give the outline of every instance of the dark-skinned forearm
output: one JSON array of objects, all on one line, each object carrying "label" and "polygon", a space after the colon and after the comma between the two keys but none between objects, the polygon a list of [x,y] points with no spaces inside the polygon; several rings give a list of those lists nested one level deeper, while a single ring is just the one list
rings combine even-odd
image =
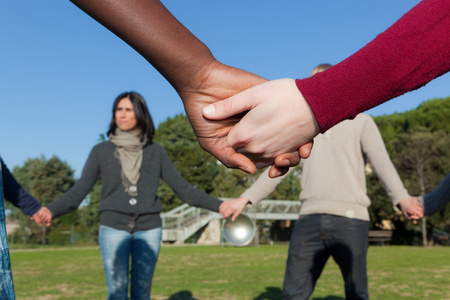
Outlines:
[{"label": "dark-skinned forearm", "polygon": [[207,46],[198,39],[172,15],[159,0],[135,0],[131,1],[117,0],[70,0],[77,6],[122,39],[139,53],[163,75],[179,93],[187,88],[196,88],[192,82],[203,68],[215,60]]}]

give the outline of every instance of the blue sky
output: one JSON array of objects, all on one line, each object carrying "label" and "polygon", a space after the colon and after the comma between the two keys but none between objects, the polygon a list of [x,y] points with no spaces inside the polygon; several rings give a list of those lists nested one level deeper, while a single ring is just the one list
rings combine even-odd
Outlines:
[{"label": "blue sky", "polygon": [[[75,169],[78,178],[90,150],[98,141],[99,135],[106,132],[111,115],[112,102],[120,92],[132,90],[141,93],[147,101],[153,118],[156,124],[184,111],[179,97],[161,75],[138,54],[121,40],[97,23],[67,0],[48,0],[44,1],[0,1],[0,26],[2,30],[0,48],[0,153],[10,168],[24,163],[27,158],[56,155]],[[392,0],[372,1],[325,0],[307,1],[241,1],[171,0],[162,2],[184,25],[209,47],[216,58],[221,62],[250,71],[269,79],[307,77],[314,66],[325,62],[336,64],[359,49],[391,25],[419,1]],[[372,115],[388,114],[414,109],[422,102],[433,98],[450,96],[450,74],[446,74],[421,89],[399,97],[368,112]]]}]

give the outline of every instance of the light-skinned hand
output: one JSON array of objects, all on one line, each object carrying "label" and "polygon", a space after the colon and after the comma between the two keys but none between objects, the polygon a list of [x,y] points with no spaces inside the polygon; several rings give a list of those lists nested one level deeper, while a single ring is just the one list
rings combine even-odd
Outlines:
[{"label": "light-skinned hand", "polygon": [[282,154],[294,152],[307,143],[306,150],[298,152],[305,152],[309,155],[312,145],[311,141],[319,132],[318,124],[311,109],[297,87],[293,79],[281,79],[279,80],[269,81],[246,90],[227,99],[208,106],[203,109],[203,116],[210,120],[218,121],[225,120],[233,116],[242,116],[242,112],[247,114],[228,132],[227,143],[238,152],[243,154],[254,162],[257,168],[262,168],[274,164],[276,158]]},{"label": "light-skinned hand", "polygon": [[[242,116],[241,111],[223,116],[213,121],[203,117],[202,110],[207,106],[221,100],[228,98],[255,85],[268,81],[263,78],[243,70],[224,65],[217,61],[212,61],[209,65],[202,68],[201,75],[195,75],[193,81],[197,83],[191,82],[190,87],[185,85],[183,90],[178,89],[178,93],[182,97],[186,113],[202,148],[211,153],[225,165],[232,168],[239,168],[248,173],[253,174],[256,170],[253,159],[260,160],[258,156],[248,152],[242,151],[242,154],[236,152],[230,145],[228,139],[228,135],[234,126],[240,121]],[[311,145],[307,145],[299,151],[298,147],[294,147],[288,152],[279,151],[276,156],[271,156],[264,159],[266,163],[264,166],[274,164],[273,173],[277,176],[285,173],[290,166],[294,166],[298,164],[300,160],[299,153],[303,155],[302,158],[306,158],[309,154],[311,149]],[[249,128],[250,132],[257,132],[259,128]],[[259,163],[256,166],[261,167]]]},{"label": "light-skinned hand", "polygon": [[248,203],[248,199],[243,197],[239,197],[241,198],[238,198],[227,200],[222,203],[219,208],[219,213],[225,218],[232,216],[232,221],[234,221],[242,212]]},{"label": "light-skinned hand", "polygon": [[44,224],[48,227],[51,225],[52,218],[52,214],[50,210],[49,209],[45,207],[41,207],[30,219],[30,220],[34,220],[38,226],[40,226]]},{"label": "light-skinned hand", "polygon": [[403,213],[408,219],[414,221],[412,222],[417,223],[417,220],[423,218],[424,216],[424,212],[422,207],[417,197],[409,197],[411,198],[406,198],[400,201],[399,205]]}]

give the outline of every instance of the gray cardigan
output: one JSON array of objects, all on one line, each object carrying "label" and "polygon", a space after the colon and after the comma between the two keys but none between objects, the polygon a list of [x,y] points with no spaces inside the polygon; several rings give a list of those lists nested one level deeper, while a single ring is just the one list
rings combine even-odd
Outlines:
[{"label": "gray cardigan", "polygon": [[137,185],[138,191],[138,196],[131,196],[126,192],[121,180],[121,167],[119,161],[114,155],[115,145],[108,141],[94,146],[83,169],[81,177],[72,188],[48,206],[54,219],[77,208],[93,187],[100,174],[102,179],[101,200],[99,205],[100,219],[100,224],[122,230],[126,230],[130,232],[152,229],[161,226],[161,220],[159,214],[162,210],[161,202],[156,195],[160,177],[170,186],[178,197],[188,204],[218,212],[221,201],[196,188],[184,180],[175,168],[164,148],[156,143],[150,143],[143,147],[143,160],[140,173],[140,178]]}]

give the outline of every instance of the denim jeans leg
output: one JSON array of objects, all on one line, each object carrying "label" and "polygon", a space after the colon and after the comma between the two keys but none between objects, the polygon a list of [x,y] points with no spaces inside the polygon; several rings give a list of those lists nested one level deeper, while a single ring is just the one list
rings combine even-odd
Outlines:
[{"label": "denim jeans leg", "polygon": [[296,223],[293,231],[291,237],[283,287],[283,300],[293,300],[308,299],[312,293],[315,285],[330,255],[325,248],[321,239],[321,215],[304,215],[299,218]]},{"label": "denim jeans leg", "polygon": [[126,231],[121,230],[117,230],[113,228],[101,225],[99,232],[99,242],[105,273],[108,292],[108,300],[127,300],[128,290],[129,266],[131,243],[131,234]]},{"label": "denim jeans leg", "polygon": [[369,299],[366,263],[368,244],[368,236],[369,222],[366,221],[335,216],[328,216],[327,218],[331,219],[330,234],[332,240],[326,242],[330,249],[331,254],[341,270],[343,276],[345,287],[346,299],[359,299],[364,300]]},{"label": "denim jeans leg", "polygon": [[132,248],[131,287],[131,300],[150,300],[152,280],[161,245],[162,228],[156,228],[144,231],[139,231],[133,234]]}]

